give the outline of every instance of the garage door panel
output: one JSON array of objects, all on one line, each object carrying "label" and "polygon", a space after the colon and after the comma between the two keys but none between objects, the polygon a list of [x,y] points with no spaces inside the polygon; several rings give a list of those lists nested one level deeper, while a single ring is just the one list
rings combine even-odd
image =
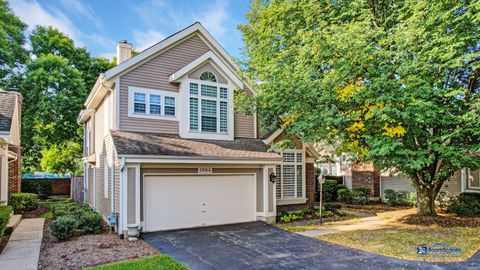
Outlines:
[{"label": "garage door panel", "polygon": [[145,230],[150,231],[175,229],[253,221],[254,217],[254,175],[173,175],[168,176],[145,176]]}]

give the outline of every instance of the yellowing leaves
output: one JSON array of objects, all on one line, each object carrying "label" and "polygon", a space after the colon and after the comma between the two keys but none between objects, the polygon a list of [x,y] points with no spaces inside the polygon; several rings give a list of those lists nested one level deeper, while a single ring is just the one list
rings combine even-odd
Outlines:
[{"label": "yellowing leaves", "polygon": [[392,126],[388,126],[388,124],[385,124],[384,126],[384,130],[383,135],[389,136],[389,137],[393,138],[397,136],[398,137],[402,137],[404,136],[406,131],[404,127],[403,126],[399,124]]},{"label": "yellowing leaves", "polygon": [[343,102],[348,102],[351,97],[365,88],[365,87],[361,85],[361,80],[357,80],[355,83],[351,83],[342,88],[338,89],[337,92],[338,95],[337,99]]},{"label": "yellowing leaves", "polygon": [[294,122],[295,118],[295,117],[291,115],[286,115],[288,116],[284,117],[282,122],[281,125],[282,128],[290,125]]}]

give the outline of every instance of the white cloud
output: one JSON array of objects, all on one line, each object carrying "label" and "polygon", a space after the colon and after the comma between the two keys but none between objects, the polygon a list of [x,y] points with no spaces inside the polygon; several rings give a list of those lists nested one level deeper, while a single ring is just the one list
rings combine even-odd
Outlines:
[{"label": "white cloud", "polygon": [[134,37],[134,41],[133,45],[136,51],[142,51],[155,44],[164,39],[165,37],[163,34],[155,30],[150,29],[144,32],[135,30],[133,33]]},{"label": "white cloud", "polygon": [[75,15],[85,18],[93,23],[97,28],[102,29],[103,29],[103,24],[102,22],[96,13],[91,6],[82,2],[78,0],[60,0],[61,4],[65,7],[67,11]]},{"label": "white cloud", "polygon": [[228,1],[217,0],[213,5],[206,10],[198,14],[196,21],[200,21],[205,28],[213,35],[220,38],[226,33],[226,21],[229,19],[228,14],[226,9],[228,4]]},{"label": "white cloud", "polygon": [[28,25],[30,31],[37,25],[50,25],[56,28],[67,35],[74,40],[77,46],[84,46],[84,43],[80,39],[78,35],[79,31],[77,31],[68,18],[64,14],[57,10],[53,10],[49,11],[44,8],[36,1],[16,0],[9,3],[12,10],[20,19]]}]

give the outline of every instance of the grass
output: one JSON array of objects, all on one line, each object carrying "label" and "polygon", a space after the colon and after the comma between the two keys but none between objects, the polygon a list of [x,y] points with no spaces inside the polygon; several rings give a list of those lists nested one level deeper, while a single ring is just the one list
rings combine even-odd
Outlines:
[{"label": "grass", "polygon": [[[477,219],[473,218],[467,219],[444,214],[437,217],[426,218],[420,217],[410,211],[400,211],[378,214],[381,217],[389,221],[387,226],[381,228],[366,230],[346,231],[318,236],[319,239],[346,246],[401,259],[430,261],[434,262],[461,261],[469,258],[475,254],[480,248],[480,227],[477,226]],[[429,246],[436,243],[447,244],[461,249],[460,254],[439,254],[435,257],[431,255],[427,256],[417,255],[417,248],[420,244]]]},{"label": "grass", "polygon": [[186,270],[188,269],[170,257],[165,255],[158,255],[156,256],[144,257],[144,258],[128,260],[113,263],[102,265],[96,267],[88,268],[86,269],[95,270],[125,270],[129,269],[148,270],[162,270],[166,269],[170,270]]},{"label": "grass", "polygon": [[56,204],[60,203],[64,203],[70,200],[71,199],[56,199],[54,200],[48,200],[40,201],[39,204],[40,205],[48,209],[48,212],[42,215],[43,218],[49,219],[53,219],[54,217],[53,212],[53,208]]},{"label": "grass", "polygon": [[[278,228],[291,232],[300,232],[304,231],[320,229],[321,228],[319,224],[318,225],[318,220],[314,221],[311,221],[311,224],[307,223],[303,225],[293,225],[296,223],[278,223],[274,225],[278,227]],[[335,216],[324,222],[324,225],[340,221],[345,221],[357,219],[359,217],[352,215],[346,215],[344,216]]]}]

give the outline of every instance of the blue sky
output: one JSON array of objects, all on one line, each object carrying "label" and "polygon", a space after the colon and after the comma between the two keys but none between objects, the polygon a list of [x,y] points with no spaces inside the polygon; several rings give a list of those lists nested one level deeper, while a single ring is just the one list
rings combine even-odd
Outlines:
[{"label": "blue sky", "polygon": [[233,57],[241,57],[240,50],[243,45],[241,33],[237,29],[237,25],[246,23],[245,15],[248,10],[250,1],[246,0],[192,0],[188,1],[182,0],[82,0],[10,0],[10,7],[15,14],[29,26],[29,31],[36,25],[51,25],[57,28],[72,38],[77,46],[86,47],[94,56],[103,56],[110,59],[114,56],[117,41],[125,39],[132,43],[136,50],[142,50],[196,21],[200,21],[203,25]]}]

